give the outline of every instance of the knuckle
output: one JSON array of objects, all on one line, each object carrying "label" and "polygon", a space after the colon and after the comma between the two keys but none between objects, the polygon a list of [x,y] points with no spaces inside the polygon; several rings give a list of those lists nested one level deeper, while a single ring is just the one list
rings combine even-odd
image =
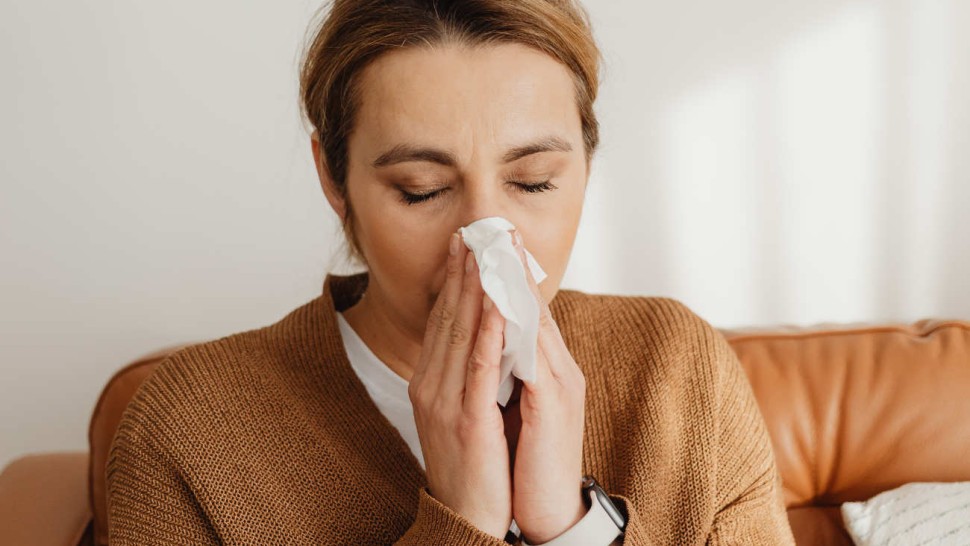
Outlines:
[{"label": "knuckle", "polygon": [[580,375],[572,379],[567,390],[569,398],[579,404],[584,404],[586,397],[586,382],[580,373]]},{"label": "knuckle", "polygon": [[498,366],[496,364],[490,361],[477,352],[473,352],[468,362],[468,373],[475,375],[485,374],[493,368]]},{"label": "knuckle", "polygon": [[571,386],[577,389],[584,389],[586,384],[586,377],[582,370],[574,361],[570,360],[566,369],[565,377]]},{"label": "knuckle", "polygon": [[554,319],[550,313],[542,309],[539,316],[539,321],[540,327],[544,328],[548,328],[557,327],[555,323]]},{"label": "knuckle", "polygon": [[462,291],[466,294],[471,294],[476,292],[479,290],[479,286],[480,280],[477,274],[469,273],[466,277],[463,283],[462,287]]},{"label": "knuckle", "polygon": [[424,409],[426,406],[426,401],[428,400],[428,396],[426,392],[427,389],[417,385],[413,381],[408,387],[408,395],[413,407],[416,409]]},{"label": "knuckle", "polygon": [[435,323],[436,333],[443,334],[449,330],[455,315],[455,311],[450,306],[446,305],[440,308],[437,313],[437,319]]},{"label": "knuckle", "polygon": [[446,324],[454,318],[455,312],[452,302],[447,299],[447,296],[442,296],[446,298],[438,308],[436,316],[439,324]]},{"label": "knuckle", "polygon": [[496,333],[503,331],[503,324],[498,321],[494,320],[486,320],[483,313],[483,320],[480,321],[479,328],[480,332],[485,333],[491,334]]},{"label": "knuckle", "polygon": [[452,326],[449,334],[448,341],[451,346],[461,346],[467,343],[470,338],[470,333],[468,329],[465,325],[455,322]]},{"label": "knuckle", "polygon": [[433,325],[440,322],[443,308],[445,303],[445,297],[444,293],[440,293],[436,301],[429,314],[428,321],[428,326]]},{"label": "knuckle", "polygon": [[456,259],[449,259],[446,268],[446,274],[447,278],[453,279],[460,276],[463,272],[464,264],[463,260]]},{"label": "knuckle", "polygon": [[585,377],[583,373],[578,371],[576,381],[576,389],[580,395],[585,396],[587,388],[587,382]]}]

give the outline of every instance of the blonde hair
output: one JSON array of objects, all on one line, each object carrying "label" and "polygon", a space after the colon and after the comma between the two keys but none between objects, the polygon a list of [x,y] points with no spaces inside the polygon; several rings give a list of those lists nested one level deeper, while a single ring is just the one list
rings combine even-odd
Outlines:
[{"label": "blonde hair", "polygon": [[348,138],[352,131],[361,96],[357,77],[366,66],[384,53],[405,48],[452,43],[474,46],[502,43],[516,43],[532,47],[558,60],[572,72],[582,128],[587,165],[599,144],[598,124],[593,108],[598,89],[601,54],[593,38],[588,15],[577,0],[329,0],[318,11],[327,15],[316,25],[310,26],[314,36],[307,43],[301,59],[300,90],[303,114],[318,134],[323,158],[322,163],[347,206],[342,225],[351,256],[366,264],[353,228],[353,210],[347,195]]}]

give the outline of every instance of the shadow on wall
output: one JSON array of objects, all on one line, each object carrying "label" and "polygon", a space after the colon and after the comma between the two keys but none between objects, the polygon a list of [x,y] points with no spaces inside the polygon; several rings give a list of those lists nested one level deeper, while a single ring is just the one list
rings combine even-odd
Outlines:
[{"label": "shadow on wall", "polygon": [[[970,182],[965,174],[970,141],[968,106],[957,98],[970,95],[970,39],[957,30],[970,19],[970,5],[953,0],[779,2],[763,0],[730,3],[694,2],[673,4],[611,0],[608,7],[588,4],[607,61],[599,105],[604,136],[577,245],[596,267],[576,263],[577,284],[608,287],[616,292],[675,296],[716,325],[875,320],[908,320],[923,316],[970,316],[970,243],[970,219],[962,210],[970,204]],[[609,224],[616,216],[634,219],[635,227]]]}]

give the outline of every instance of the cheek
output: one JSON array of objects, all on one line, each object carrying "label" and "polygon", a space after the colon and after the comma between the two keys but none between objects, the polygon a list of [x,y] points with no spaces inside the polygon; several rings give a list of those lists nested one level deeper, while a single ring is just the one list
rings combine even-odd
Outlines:
[{"label": "cheek", "polygon": [[358,236],[370,263],[375,267],[380,264],[380,269],[398,273],[406,278],[422,260],[427,262],[427,256],[430,249],[427,241],[428,227],[421,222],[419,216],[388,202],[389,198],[384,188],[374,181],[366,181],[370,187],[353,193]]},{"label": "cheek", "polygon": [[372,274],[380,278],[390,297],[399,298],[398,304],[412,309],[417,315],[426,314],[433,306],[437,293],[444,282],[447,259],[447,233],[436,237],[426,224],[411,226],[407,220],[391,218],[385,216],[371,219],[367,225],[367,238],[360,243],[365,247]]},{"label": "cheek", "polygon": [[526,248],[547,272],[563,267],[568,258],[578,227],[579,217],[579,212],[566,210],[560,208],[553,214],[544,215],[540,218],[529,218],[526,224],[521,227],[524,234]]},{"label": "cheek", "polygon": [[553,215],[544,215],[540,218],[529,218],[521,228],[525,237],[525,245],[527,249],[534,257],[545,272],[548,277],[538,285],[546,302],[556,293],[569,260],[578,227],[582,207],[578,207],[574,210],[560,208],[558,213]]},{"label": "cheek", "polygon": [[[444,221],[429,224],[427,217],[397,205],[389,206],[389,196],[384,193],[376,181],[367,181],[362,184],[352,185],[351,190],[357,222],[356,229],[360,243],[367,258],[372,277],[379,278],[388,298],[394,299],[393,305],[400,313],[423,319],[429,313],[444,282],[448,251],[448,222]],[[370,188],[364,184],[375,184]]]},{"label": "cheek", "polygon": [[426,236],[420,232],[413,233],[391,222],[378,220],[372,227],[371,237],[368,242],[370,250],[369,261],[378,269],[385,284],[392,284],[397,287],[406,287],[410,290],[420,290],[429,286],[437,268],[445,266],[439,257],[440,252],[432,247]]}]

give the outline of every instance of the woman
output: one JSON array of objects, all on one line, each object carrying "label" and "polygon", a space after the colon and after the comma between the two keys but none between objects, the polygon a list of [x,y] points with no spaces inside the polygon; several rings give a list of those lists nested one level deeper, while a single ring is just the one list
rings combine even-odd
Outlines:
[{"label": "woman", "polygon": [[[140,388],[123,416],[108,463],[110,538],[116,544],[473,544],[575,544],[597,519],[604,544],[792,544],[769,438],[741,366],[721,335],[680,303],[666,298],[600,295],[559,288],[577,231],[598,130],[594,113],[599,57],[584,10],[569,0],[336,0],[306,51],[300,85],[306,114],[314,127],[311,146],[323,192],[341,221],[351,251],[366,267],[366,273],[326,276],[322,294],[271,325],[186,348],[169,357]],[[488,216],[502,216],[516,225],[519,258],[527,247],[548,275],[540,287],[528,276],[541,313],[536,383],[519,382],[508,405],[496,404],[504,318],[484,295],[474,257],[456,234],[457,229]],[[614,523],[579,486],[582,476],[593,475],[620,515]]]}]

